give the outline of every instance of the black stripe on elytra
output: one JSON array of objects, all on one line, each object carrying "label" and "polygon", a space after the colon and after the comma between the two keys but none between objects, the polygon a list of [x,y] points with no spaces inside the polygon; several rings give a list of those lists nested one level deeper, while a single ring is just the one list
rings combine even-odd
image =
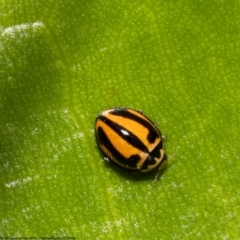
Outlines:
[{"label": "black stripe on elytra", "polygon": [[148,156],[141,167],[142,168],[139,170],[144,170],[148,168],[149,165],[155,165],[156,163],[156,162],[155,158],[160,159],[162,157],[162,161],[156,166],[154,167],[157,168],[161,166],[163,162],[167,160],[167,155],[164,153],[163,152],[164,156],[162,156],[161,155],[161,151],[160,151],[163,147],[163,145],[161,141],[157,146]]},{"label": "black stripe on elytra", "polygon": [[128,130],[115,122],[102,115],[101,115],[97,118],[99,119],[105,123],[107,125],[123,139],[136,148],[144,152],[148,153],[149,151],[147,147],[144,144],[138,137]]},{"label": "black stripe on elytra", "polygon": [[[161,137],[161,134],[159,130],[155,130],[157,129],[154,127],[153,128],[154,123],[148,118],[144,115],[143,116],[149,121],[149,122],[140,117],[130,112],[126,109],[117,109],[109,113],[113,115],[119,116],[130,119],[137,122],[142,125],[146,128],[148,129],[149,133],[147,137],[147,139],[149,142],[150,143],[154,143],[159,136],[160,135]],[[152,126],[150,123],[149,123],[150,122],[153,124]]]},{"label": "black stripe on elytra", "polygon": [[[97,141],[100,148],[101,150],[101,145],[105,145],[103,146],[108,149],[109,153],[110,151],[111,153],[118,162],[122,164],[131,168],[136,168],[137,164],[140,160],[141,159],[139,155],[133,155],[128,159],[127,159],[119,153],[110,140],[107,136],[105,132],[102,128],[103,127],[98,127],[96,133]],[[108,155],[107,157],[109,157]],[[111,158],[110,160],[112,160]]]}]

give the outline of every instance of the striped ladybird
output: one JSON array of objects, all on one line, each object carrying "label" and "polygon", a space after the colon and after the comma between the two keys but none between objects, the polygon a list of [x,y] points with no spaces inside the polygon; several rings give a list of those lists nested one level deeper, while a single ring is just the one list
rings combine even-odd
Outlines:
[{"label": "striped ladybird", "polygon": [[123,167],[132,170],[137,170],[143,172],[148,172],[154,169],[158,169],[155,179],[156,181],[158,176],[160,167],[162,167],[167,160],[167,156],[164,151],[164,143],[163,145],[164,138],[159,130],[153,122],[140,111],[138,111],[128,108],[113,108],[101,112],[96,119],[95,126],[95,131],[97,144],[105,156],[105,160],[110,160]]}]

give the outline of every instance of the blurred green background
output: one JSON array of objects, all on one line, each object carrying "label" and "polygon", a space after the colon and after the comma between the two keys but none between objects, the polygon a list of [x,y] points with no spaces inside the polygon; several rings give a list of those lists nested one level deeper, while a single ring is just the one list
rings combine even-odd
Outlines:
[{"label": "blurred green background", "polygon": [[[240,6],[237,0],[223,1],[177,0],[118,1],[102,0],[78,1],[9,0],[0,2],[0,214],[0,237],[67,237],[79,239],[240,239],[240,167],[239,160],[240,125],[239,121],[240,91]],[[167,135],[166,152],[169,156],[176,154],[162,173],[160,181],[153,183],[155,173],[143,174],[136,178],[124,170],[102,161],[102,156],[95,146],[94,121],[100,111],[115,106],[131,107],[137,110],[141,109],[150,118],[157,123],[163,134]]]}]

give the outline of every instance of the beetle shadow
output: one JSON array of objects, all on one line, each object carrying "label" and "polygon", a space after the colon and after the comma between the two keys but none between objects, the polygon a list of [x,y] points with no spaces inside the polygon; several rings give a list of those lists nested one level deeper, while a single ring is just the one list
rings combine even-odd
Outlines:
[{"label": "beetle shadow", "polygon": [[[158,173],[158,169],[155,169],[149,172],[141,172],[138,170],[130,170],[122,167],[118,165],[111,161],[108,162],[104,161],[105,163],[105,167],[109,169],[113,170],[120,176],[126,180],[134,182],[146,181],[150,181],[155,182],[155,178],[157,173]],[[166,173],[170,167],[168,162],[164,168],[159,170],[159,174],[157,179],[156,182],[161,181],[161,179],[162,175]]]}]

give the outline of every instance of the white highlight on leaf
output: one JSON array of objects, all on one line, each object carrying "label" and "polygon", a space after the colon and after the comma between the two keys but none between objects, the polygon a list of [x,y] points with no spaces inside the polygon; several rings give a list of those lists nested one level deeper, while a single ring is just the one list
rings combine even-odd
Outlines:
[{"label": "white highlight on leaf", "polygon": [[14,37],[18,34],[20,33],[24,33],[27,30],[31,30],[36,31],[43,27],[44,27],[44,25],[41,21],[37,21],[37,22],[30,23],[26,23],[17,25],[14,25],[10,27],[8,27],[2,30],[2,36],[5,36]]},{"label": "white highlight on leaf", "polygon": [[29,176],[22,179],[18,179],[5,184],[6,187],[9,188],[14,187],[20,185],[20,186],[26,184],[26,183],[35,179],[39,178],[39,176],[37,175],[34,177],[29,177]]}]

